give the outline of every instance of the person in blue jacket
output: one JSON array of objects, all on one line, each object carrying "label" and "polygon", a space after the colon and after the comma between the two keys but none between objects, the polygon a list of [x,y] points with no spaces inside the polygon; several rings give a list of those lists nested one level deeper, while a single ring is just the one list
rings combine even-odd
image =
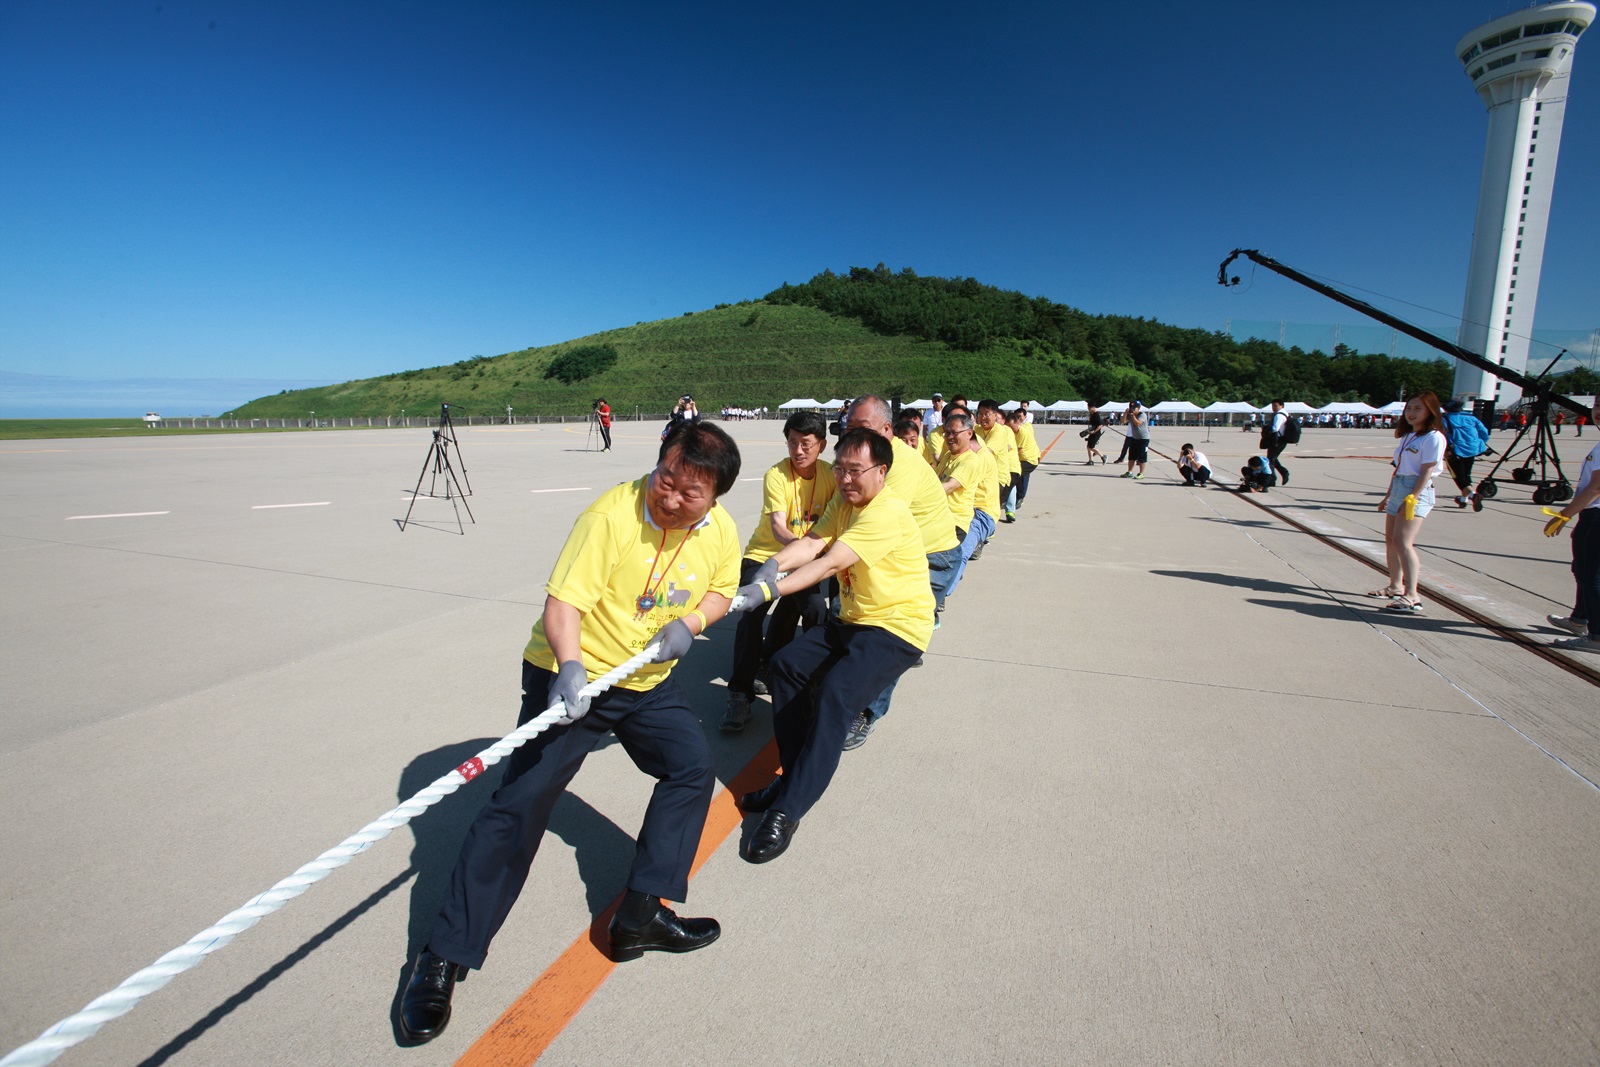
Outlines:
[{"label": "person in blue jacket", "polygon": [[1459,508],[1466,508],[1469,504],[1477,511],[1482,511],[1482,499],[1472,486],[1472,470],[1475,458],[1488,450],[1488,429],[1477,417],[1464,411],[1464,401],[1455,398],[1445,406],[1444,431],[1450,447],[1446,460],[1460,492],[1455,501]]}]

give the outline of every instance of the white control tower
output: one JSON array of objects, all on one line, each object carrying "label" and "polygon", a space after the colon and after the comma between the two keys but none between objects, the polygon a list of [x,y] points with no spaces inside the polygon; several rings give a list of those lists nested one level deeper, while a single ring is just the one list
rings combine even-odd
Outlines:
[{"label": "white control tower", "polygon": [[[1489,112],[1489,128],[1458,344],[1490,361],[1521,371],[1526,370],[1568,85],[1576,42],[1596,17],[1596,6],[1587,2],[1557,2],[1527,8],[1478,27],[1459,41],[1455,51]],[[1457,364],[1454,395],[1498,400],[1502,408],[1514,403],[1522,389],[1465,364]]]}]

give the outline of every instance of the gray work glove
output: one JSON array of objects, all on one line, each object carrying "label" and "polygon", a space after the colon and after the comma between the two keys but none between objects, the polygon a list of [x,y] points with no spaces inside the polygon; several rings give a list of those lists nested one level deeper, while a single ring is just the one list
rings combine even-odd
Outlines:
[{"label": "gray work glove", "polygon": [[730,611],[743,612],[763,610],[775,595],[776,580],[768,582],[755,582],[738,588],[730,607]]},{"label": "gray work glove", "polygon": [[664,626],[656,633],[655,642],[659,644],[659,649],[650,662],[661,663],[682,658],[691,650],[694,639],[693,633],[681,619],[675,619]]},{"label": "gray work glove", "polygon": [[763,582],[770,583],[775,587],[779,579],[779,572],[775,556],[762,563],[751,579],[753,584],[759,584]]},{"label": "gray work glove", "polygon": [[560,724],[569,724],[582,718],[589,708],[591,698],[579,693],[589,682],[588,675],[582,663],[577,660],[568,660],[560,663],[557,675],[549,687],[547,698],[547,707],[552,707],[559,701],[565,704],[565,717],[560,720]]}]

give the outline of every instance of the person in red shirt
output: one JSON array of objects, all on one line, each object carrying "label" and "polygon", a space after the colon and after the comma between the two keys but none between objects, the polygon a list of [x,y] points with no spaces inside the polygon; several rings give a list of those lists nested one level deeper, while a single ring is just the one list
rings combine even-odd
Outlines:
[{"label": "person in red shirt", "polygon": [[612,419],[611,410],[604,398],[599,398],[596,402],[594,412],[599,424],[604,446],[602,451],[609,452],[612,444],[610,433],[610,428]]}]

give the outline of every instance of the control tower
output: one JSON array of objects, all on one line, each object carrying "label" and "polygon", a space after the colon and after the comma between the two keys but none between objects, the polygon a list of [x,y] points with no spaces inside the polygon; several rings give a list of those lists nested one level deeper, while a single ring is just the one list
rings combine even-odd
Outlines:
[{"label": "control tower", "polygon": [[[1528,8],[1481,25],[1459,41],[1455,51],[1489,113],[1488,135],[1458,345],[1520,372],[1526,370],[1570,73],[1576,42],[1597,16],[1594,3],[1558,2]],[[1455,396],[1498,400],[1502,409],[1517,401],[1521,389],[1459,362],[1454,381]]]}]

